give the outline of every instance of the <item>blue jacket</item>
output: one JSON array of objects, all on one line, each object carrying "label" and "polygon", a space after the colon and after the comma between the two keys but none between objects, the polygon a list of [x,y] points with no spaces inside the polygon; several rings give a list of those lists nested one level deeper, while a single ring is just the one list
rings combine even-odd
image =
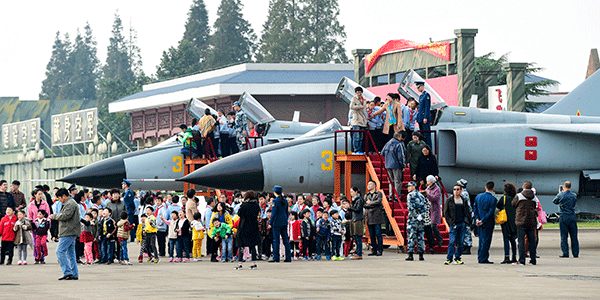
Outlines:
[{"label": "blue jacket", "polygon": [[494,227],[495,221],[495,211],[497,199],[489,192],[480,193],[476,198],[474,202],[473,212],[474,214],[475,220],[480,220],[483,224],[482,226],[487,228]]},{"label": "blue jacket", "polygon": [[288,218],[287,201],[284,200],[281,195],[273,200],[273,205],[271,213],[272,213],[269,223],[272,227],[283,226],[288,226]]},{"label": "blue jacket", "polygon": [[392,138],[386,143],[381,152],[385,159],[385,167],[388,169],[403,169],[406,164],[404,143],[400,141],[399,142],[396,138]]},{"label": "blue jacket", "polygon": [[[403,104],[401,104],[402,111],[403,121],[405,128],[410,130],[414,130],[415,124],[416,118],[417,120],[417,112],[412,110],[407,106]],[[412,121],[411,123],[411,111],[413,112]]]},{"label": "blue jacket", "polygon": [[135,205],[133,193],[129,187],[128,189],[126,189],[123,197],[123,201],[126,205],[126,207],[128,215],[134,215],[135,213],[136,207]]},{"label": "blue jacket", "polygon": [[419,122],[423,122],[424,119],[427,119],[429,124],[431,122],[430,111],[431,103],[431,99],[429,94],[425,91],[423,91],[419,98],[419,106],[416,121]]},{"label": "blue jacket", "polygon": [[560,193],[554,198],[553,203],[557,205],[559,205],[559,207],[561,214],[570,215],[574,215],[575,213],[575,208],[577,200],[577,194],[574,193],[569,190],[568,189],[567,191]]}]

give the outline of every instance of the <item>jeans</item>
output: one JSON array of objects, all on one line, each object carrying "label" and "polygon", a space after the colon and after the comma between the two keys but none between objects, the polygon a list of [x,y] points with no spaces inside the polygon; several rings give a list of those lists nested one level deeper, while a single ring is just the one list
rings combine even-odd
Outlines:
[{"label": "jeans", "polygon": [[75,241],[79,238],[76,236],[61,236],[56,251],[57,258],[62,270],[64,276],[69,275],[77,278],[79,277],[78,272],[77,261],[75,249]]},{"label": "jeans", "polygon": [[188,146],[181,148],[180,153],[185,157],[191,157],[191,153],[193,153],[197,151],[195,147],[191,147],[192,151],[190,154],[190,147]]},{"label": "jeans", "polygon": [[184,250],[186,254],[186,258],[190,259],[189,241],[188,237],[180,236],[179,236],[176,241],[177,256],[182,259]]},{"label": "jeans", "polygon": [[519,261],[521,264],[525,264],[526,257],[525,240],[525,236],[527,236],[529,243],[529,251],[532,264],[536,262],[536,254],[535,231],[536,231],[535,227],[523,227],[519,226],[517,227],[519,246],[518,244],[519,250]]},{"label": "jeans", "polygon": [[317,247],[317,258],[320,258],[322,254],[324,254],[329,258],[331,255],[330,250],[329,243],[326,237],[321,237],[317,235],[316,239]]},{"label": "jeans", "polygon": [[280,260],[280,255],[279,251],[280,243],[280,236],[283,241],[284,244],[286,260],[291,260],[291,253],[288,234],[287,233],[287,225],[283,226],[272,226],[273,238],[273,260],[278,261]]},{"label": "jeans", "polygon": [[515,237],[516,236],[509,234],[508,235],[503,233],[504,251],[505,258],[510,256],[511,249],[512,247],[512,258],[516,257],[516,251],[517,253]]},{"label": "jeans", "polygon": [[234,237],[230,236],[227,238],[223,238],[221,241],[221,246],[222,256],[221,261],[231,261],[233,255],[232,250],[233,242],[233,238]]},{"label": "jeans", "polygon": [[561,249],[563,253],[563,256],[569,256],[568,235],[571,239],[571,250],[574,257],[579,257],[579,246],[577,234],[578,234],[576,219],[575,215],[562,214],[559,218],[559,222],[561,241]]},{"label": "jeans", "polygon": [[[491,244],[493,232],[494,227],[488,227],[478,226],[479,233],[479,237],[478,258],[478,262],[484,262],[489,260],[489,251]],[[532,241],[535,241],[535,237],[534,237]]]},{"label": "jeans", "polygon": [[[139,219],[138,215],[135,214],[131,215],[131,213],[128,217],[128,220],[131,225],[135,225],[134,230],[131,231],[134,233],[135,233],[135,229],[137,229],[139,223]],[[130,234],[130,242],[135,242],[135,234]]]},{"label": "jeans", "polygon": [[360,257],[362,257],[362,236],[356,235],[352,237],[353,238],[355,242],[357,247],[356,251],[356,255]]},{"label": "jeans", "polygon": [[342,236],[340,235],[332,235],[331,240],[332,245],[332,249],[331,252],[335,254],[336,257],[340,257],[340,251],[342,240]]},{"label": "jeans", "polygon": [[[168,252],[170,258],[173,258],[174,256],[175,249],[177,246],[177,239],[169,239],[169,243]],[[176,254],[180,254],[179,250],[178,248]],[[181,256],[176,256],[179,258],[181,258]]]},{"label": "jeans", "polygon": [[129,262],[128,252],[127,245],[127,240],[124,240],[120,242],[121,251],[120,254],[120,259],[121,261],[125,261]]},{"label": "jeans", "polygon": [[[352,151],[355,152],[364,152],[363,149],[363,142],[364,134],[361,132],[353,132],[352,135]],[[352,126],[352,130],[366,130],[366,127],[356,126]]]},{"label": "jeans", "polygon": [[447,256],[447,261],[452,261],[454,255],[456,261],[460,259],[463,251],[463,247],[464,235],[466,229],[466,225],[463,221],[461,223],[450,226],[449,238],[449,242]]},{"label": "jeans", "polygon": [[401,201],[393,196],[392,185],[393,184],[398,196],[400,197],[401,196],[403,177],[403,170],[401,169],[386,169],[388,174],[390,187],[389,192],[391,202],[396,202]]},{"label": "jeans", "polygon": [[115,247],[114,241],[105,238],[102,242],[103,243],[103,247],[102,247],[104,251],[102,254],[103,255],[101,259],[102,262],[106,262],[111,261],[111,263],[114,259],[114,255]]},{"label": "jeans", "polygon": [[377,224],[373,225],[368,225],[368,228],[370,237],[371,245],[373,250],[371,251],[374,253],[378,252],[381,253],[383,252],[383,239],[381,231],[381,224]]}]

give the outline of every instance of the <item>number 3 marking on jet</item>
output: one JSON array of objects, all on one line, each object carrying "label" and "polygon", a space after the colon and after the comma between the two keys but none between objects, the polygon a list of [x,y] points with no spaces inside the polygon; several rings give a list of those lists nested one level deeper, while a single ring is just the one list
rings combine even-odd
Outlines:
[{"label": "number 3 marking on jet", "polygon": [[333,152],[331,151],[322,151],[321,153],[321,157],[323,158],[327,157],[324,161],[328,164],[322,163],[321,166],[322,170],[329,171],[333,169]]},{"label": "number 3 marking on jet", "polygon": [[173,172],[178,173],[182,171],[182,157],[178,156],[174,156],[176,157],[173,157],[173,162],[175,162],[175,166],[172,168]]}]

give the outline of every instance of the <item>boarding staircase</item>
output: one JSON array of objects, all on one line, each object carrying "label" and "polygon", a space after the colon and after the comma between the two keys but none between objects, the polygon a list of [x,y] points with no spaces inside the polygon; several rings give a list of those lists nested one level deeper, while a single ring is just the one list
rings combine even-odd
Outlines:
[{"label": "boarding staircase", "polygon": [[[351,154],[346,148],[345,151],[337,151],[337,142],[338,134],[345,137],[347,142],[348,133],[356,132],[353,130],[345,130],[336,132],[336,160],[335,158],[336,178],[335,195],[338,199],[341,191],[341,169],[343,168],[345,172],[345,179],[346,193],[348,196],[350,185],[349,178],[350,172],[363,169],[355,167],[349,167],[348,162],[364,162],[367,182],[370,178],[375,181],[377,185],[377,190],[381,191],[384,195],[384,201],[382,201],[389,221],[388,226],[385,231],[391,234],[384,236],[384,245],[396,245],[404,251],[406,251],[407,240],[406,223],[408,212],[406,201],[408,192],[406,188],[407,183],[411,181],[410,168],[405,168],[403,172],[403,182],[401,191],[396,191],[395,187],[389,183],[389,177],[385,168],[385,160],[376,147],[373,139],[368,131],[364,131],[365,155],[359,155]],[[433,250],[437,253],[446,253],[449,241],[449,229],[443,217],[442,224],[437,225],[444,242],[441,247],[435,246]],[[440,181],[440,186],[442,190],[442,204],[448,196],[442,183]],[[429,246],[427,245],[426,252],[430,251]],[[368,239],[368,231],[366,235]]]}]

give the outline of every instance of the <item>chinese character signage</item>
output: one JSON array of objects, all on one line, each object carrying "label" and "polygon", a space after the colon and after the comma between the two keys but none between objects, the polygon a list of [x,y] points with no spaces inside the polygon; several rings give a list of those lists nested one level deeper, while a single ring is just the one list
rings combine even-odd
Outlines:
[{"label": "chinese character signage", "polygon": [[488,109],[497,110],[507,110],[507,85],[502,85],[498,86],[488,86]]},{"label": "chinese character signage", "polygon": [[97,108],[90,109],[72,112],[58,115],[54,115],[51,117],[52,123],[51,138],[52,136],[52,146],[58,146],[67,144],[82,143],[93,141],[97,134]]},{"label": "chinese character signage", "polygon": [[2,125],[2,140],[1,144],[2,150],[10,150],[28,148],[26,149],[34,148],[36,144],[38,144],[40,140],[40,118],[36,118],[24,121]]}]

